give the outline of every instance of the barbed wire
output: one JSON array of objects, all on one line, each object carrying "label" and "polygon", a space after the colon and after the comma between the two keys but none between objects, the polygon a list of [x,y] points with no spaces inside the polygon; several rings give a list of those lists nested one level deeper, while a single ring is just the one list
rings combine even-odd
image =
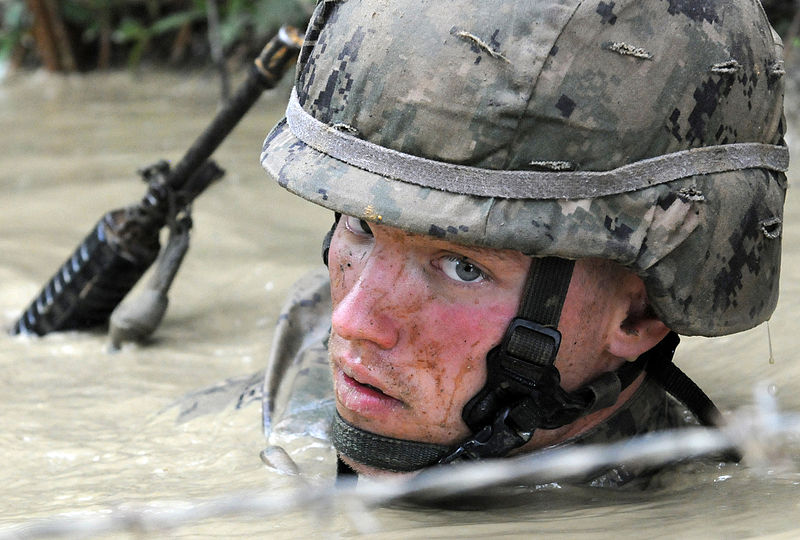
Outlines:
[{"label": "barbed wire", "polygon": [[800,413],[780,413],[774,399],[765,388],[756,393],[754,407],[739,410],[728,417],[727,427],[720,429],[696,427],[652,433],[605,445],[568,446],[508,459],[463,463],[429,469],[414,477],[342,482],[312,489],[299,476],[296,486],[276,493],[260,492],[238,492],[206,500],[175,501],[155,509],[145,506],[126,508],[118,507],[96,512],[62,514],[0,529],[0,540],[13,540],[89,536],[113,533],[160,533],[211,518],[242,516],[265,518],[293,512],[313,512],[317,514],[338,511],[351,515],[358,513],[353,521],[362,532],[376,532],[380,527],[368,514],[367,509],[402,500],[436,500],[492,487],[522,482],[540,484],[563,481],[622,464],[657,466],[691,458],[736,450],[741,451],[749,463],[764,466],[777,459],[789,443],[787,436],[800,436]]}]

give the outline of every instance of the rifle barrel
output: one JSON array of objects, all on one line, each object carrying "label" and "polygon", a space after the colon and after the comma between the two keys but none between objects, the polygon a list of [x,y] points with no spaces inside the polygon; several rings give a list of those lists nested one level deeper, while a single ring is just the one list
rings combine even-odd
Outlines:
[{"label": "rifle barrel", "polygon": [[[217,114],[211,123],[195,141],[175,167],[166,173],[162,184],[152,183],[140,204],[106,213],[49,281],[16,322],[9,332],[43,335],[53,331],[89,328],[107,322],[111,313],[156,259],[159,249],[159,231],[166,224],[165,191],[189,197],[180,201],[186,205],[222,172],[209,158],[264,91],[274,87],[297,56],[303,37],[296,29],[284,27],[264,48],[254,63],[246,80],[231,99]],[[190,193],[180,193],[185,185]]]},{"label": "rifle barrel", "polygon": [[262,50],[258,57],[251,66],[249,76],[233,96],[216,115],[212,122],[196,140],[173,169],[167,183],[177,191],[186,180],[216,149],[238,123],[264,91],[275,87],[288,67],[295,59],[302,43],[302,36],[297,30],[284,26],[278,33]]}]

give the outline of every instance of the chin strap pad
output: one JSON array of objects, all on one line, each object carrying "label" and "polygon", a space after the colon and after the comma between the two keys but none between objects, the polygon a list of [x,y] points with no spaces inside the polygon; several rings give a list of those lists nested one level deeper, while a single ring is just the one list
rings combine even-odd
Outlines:
[{"label": "chin strap pad", "polygon": [[331,438],[337,452],[367,466],[397,472],[408,472],[420,469],[435,464],[449,451],[450,447],[436,444],[405,440],[384,436],[367,431],[352,425],[345,421],[337,411],[333,420]]}]

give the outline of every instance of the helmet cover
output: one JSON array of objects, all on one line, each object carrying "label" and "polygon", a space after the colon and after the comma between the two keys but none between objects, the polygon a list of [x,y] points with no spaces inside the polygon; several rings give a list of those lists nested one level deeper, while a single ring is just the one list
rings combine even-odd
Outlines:
[{"label": "helmet cover", "polygon": [[623,0],[591,2],[572,0],[514,2],[337,0],[320,2],[309,26],[286,119],[266,137],[261,164],[288,190],[334,211],[464,244],[514,249],[535,257],[610,258],[642,277],[655,313],[675,332],[690,335],[722,335],[753,327],[769,317],[777,303],[782,209],[786,189],[781,45],[757,0]]}]

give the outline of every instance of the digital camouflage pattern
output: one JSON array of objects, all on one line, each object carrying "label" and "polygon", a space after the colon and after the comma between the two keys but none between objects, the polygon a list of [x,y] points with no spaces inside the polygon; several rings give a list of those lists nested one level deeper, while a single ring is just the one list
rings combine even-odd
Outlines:
[{"label": "digital camouflage pattern", "polygon": [[[629,400],[609,418],[573,438],[565,440],[550,448],[559,448],[569,445],[578,445],[609,444],[649,433],[698,425],[697,419],[681,405],[667,394],[661,385],[647,377]],[[619,487],[632,481],[645,482],[661,468],[646,465],[641,463],[630,462],[626,464],[619,464],[601,471],[596,471],[585,476],[582,481],[595,487]]]},{"label": "digital camouflage pattern", "polygon": [[[333,391],[327,346],[331,310],[330,287],[327,269],[321,267],[301,277],[293,286],[281,310],[266,369],[252,375],[228,379],[220,383],[191,393],[174,402],[163,413],[175,414],[176,423],[185,423],[208,414],[218,414],[225,409],[241,409],[261,402],[267,443],[289,447],[300,437],[307,437],[318,447],[314,457],[326,454],[332,471],[335,467],[335,455],[330,440],[330,420],[334,412]],[[697,424],[695,420],[654,381],[647,378],[623,406],[603,422],[575,437],[558,443],[555,447],[570,445],[607,444],[646,433]],[[646,481],[654,469],[642,465],[626,464],[589,474],[577,481],[597,487],[616,487],[635,481]],[[297,466],[304,467],[302,451],[294,451],[289,458],[298,460]]]},{"label": "digital camouflage pattern", "polygon": [[[331,313],[330,284],[327,271],[323,268],[305,275],[294,285],[282,310],[272,347],[263,386],[263,414],[265,418],[265,433],[270,441],[274,426],[289,427],[295,437],[300,433],[309,433],[321,441],[330,441],[330,418],[333,413],[332,407],[326,410],[327,416],[318,412],[304,413],[311,404],[321,404],[326,397],[332,402],[332,385],[326,345]],[[684,408],[666,394],[663,388],[648,377],[625,404],[606,420],[581,434],[557,444],[556,448],[569,445],[607,444],[651,432],[696,425],[696,421]],[[654,470],[648,467],[631,463],[591,473],[578,481],[598,487],[614,487],[626,484],[633,480],[644,481]],[[292,389],[280,399],[273,398],[278,387]],[[248,393],[243,391],[235,401],[238,407]]]},{"label": "digital camouflage pattern", "polygon": [[[580,2],[576,0],[510,2],[341,0],[320,2],[309,27],[294,86],[301,106],[319,121],[389,149],[439,161],[499,170],[560,169],[602,171],[651,157],[695,147],[744,142],[782,144],[783,49],[757,0],[625,0]],[[682,334],[720,335],[747,329],[769,318],[777,301],[782,211],[786,182],[784,174],[756,169],[689,177],[636,191],[583,200],[541,200],[467,196],[427,188],[370,173],[311,148],[292,133],[284,120],[266,138],[261,164],[286,188],[329,209],[415,232],[462,243],[516,249],[533,256],[598,257],[615,260],[643,277],[654,310],[669,327]]]},{"label": "digital camouflage pattern", "polygon": [[[333,391],[326,339],[330,325],[330,285],[326,269],[321,268],[302,277],[293,287],[283,307],[272,345],[267,369],[250,376],[229,379],[219,384],[193,392],[172,404],[167,410],[181,423],[209,414],[217,414],[226,409],[240,409],[261,401],[265,435],[269,444],[295,449],[291,455],[301,469],[308,466],[295,440],[306,436],[318,449],[314,456],[324,455],[334,470],[335,455],[330,440],[331,417],[334,413]],[[584,433],[560,443],[555,447],[570,445],[607,444],[646,433],[697,424],[695,420],[656,383],[646,378],[643,383],[623,406],[607,419]],[[653,469],[632,463],[590,473],[576,481],[598,487],[616,487],[635,481],[646,481]]]},{"label": "digital camouflage pattern", "polygon": [[[328,360],[327,339],[331,314],[330,286],[327,270],[322,267],[305,275],[294,284],[282,308],[272,345],[266,370],[247,376],[229,379],[221,383],[191,393],[178,400],[163,412],[175,413],[176,422],[183,423],[205,415],[217,414],[226,409],[240,409],[261,401],[265,435],[269,444],[292,447],[292,441],[307,436],[320,450],[313,455],[327,454],[333,470],[335,457],[330,440],[331,417],[334,413],[333,384]],[[604,444],[655,431],[694,425],[696,421],[655,382],[647,378],[640,387],[622,407],[606,420],[580,435],[559,443],[556,447],[574,444]],[[579,481],[599,487],[612,487],[646,479],[653,470],[647,467],[629,464],[591,473]],[[303,452],[294,451],[291,456],[302,469],[308,464],[301,463]]]}]

